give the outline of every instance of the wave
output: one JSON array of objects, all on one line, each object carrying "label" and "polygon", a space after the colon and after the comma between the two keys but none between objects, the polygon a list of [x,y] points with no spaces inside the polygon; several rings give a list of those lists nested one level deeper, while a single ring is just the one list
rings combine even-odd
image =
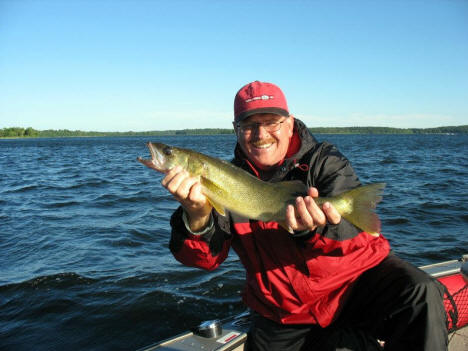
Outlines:
[{"label": "wave", "polygon": [[400,217],[396,218],[385,218],[384,223],[384,225],[391,225],[389,226],[396,225],[402,225],[410,223],[410,220],[407,218],[403,217]]},{"label": "wave", "polygon": [[22,282],[17,283],[13,283],[7,284],[0,286],[0,291],[16,291],[24,289],[37,289],[57,287],[65,288],[78,285],[87,285],[95,282],[98,280],[86,277],[85,277],[73,272],[64,272],[55,274],[36,277]]},{"label": "wave", "polygon": [[6,187],[6,188],[2,190],[2,193],[7,194],[13,194],[17,193],[19,194],[31,191],[39,190],[43,189],[43,186],[38,184],[30,184],[26,185],[13,186],[10,188]]},{"label": "wave", "polygon": [[71,200],[70,201],[56,202],[47,203],[43,204],[44,207],[53,208],[60,208],[73,206],[77,206],[81,205],[81,203],[77,201]]},{"label": "wave", "polygon": [[380,164],[383,165],[389,165],[398,163],[395,157],[392,157],[388,156],[386,157],[380,161]]}]

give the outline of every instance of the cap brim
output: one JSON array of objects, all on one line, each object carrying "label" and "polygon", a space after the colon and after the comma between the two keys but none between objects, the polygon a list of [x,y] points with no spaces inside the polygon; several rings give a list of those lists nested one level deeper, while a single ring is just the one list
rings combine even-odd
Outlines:
[{"label": "cap brim", "polygon": [[282,116],[289,117],[289,112],[286,110],[279,108],[269,107],[265,107],[267,108],[261,108],[249,110],[242,113],[235,117],[235,122],[239,122],[245,119],[246,118],[251,116],[255,114],[264,113],[276,114]]}]

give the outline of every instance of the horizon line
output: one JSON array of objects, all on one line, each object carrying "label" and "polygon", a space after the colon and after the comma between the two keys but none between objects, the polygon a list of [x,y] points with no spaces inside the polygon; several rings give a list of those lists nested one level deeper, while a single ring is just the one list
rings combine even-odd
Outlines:
[{"label": "horizon line", "polygon": [[[11,129],[23,129],[25,130],[30,128],[34,130],[39,132],[48,131],[69,131],[73,132],[102,133],[138,133],[161,132],[186,131],[193,130],[225,130],[234,131],[234,128],[216,127],[209,127],[187,128],[180,129],[142,130],[111,131],[107,130],[107,131],[90,130],[74,129],[63,128],[57,129],[50,128],[46,129],[36,129],[32,127],[25,127],[14,126],[10,127],[4,127],[0,128],[0,130]],[[367,125],[365,126],[343,126],[335,127],[331,126],[319,127],[306,127],[309,129],[343,129],[366,128],[381,129],[385,128],[389,129],[412,130],[436,129],[443,128],[453,128],[468,127],[468,124],[464,124],[460,125],[443,125],[435,127],[400,127],[378,126]]]}]

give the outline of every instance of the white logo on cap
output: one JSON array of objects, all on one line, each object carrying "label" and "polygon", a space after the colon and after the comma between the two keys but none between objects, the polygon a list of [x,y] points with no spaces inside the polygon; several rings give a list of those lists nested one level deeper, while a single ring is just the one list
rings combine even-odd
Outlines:
[{"label": "white logo on cap", "polygon": [[274,96],[264,95],[260,96],[259,96],[251,98],[245,100],[246,103],[251,102],[257,100],[265,100],[274,99]]}]

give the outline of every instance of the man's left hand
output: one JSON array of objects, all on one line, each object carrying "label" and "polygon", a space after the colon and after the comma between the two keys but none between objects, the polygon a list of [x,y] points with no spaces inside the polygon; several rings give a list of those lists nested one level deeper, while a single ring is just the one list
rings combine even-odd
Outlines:
[{"label": "man's left hand", "polygon": [[289,204],[286,211],[286,223],[294,231],[314,230],[318,227],[324,227],[327,223],[334,224],[339,224],[341,220],[341,216],[331,203],[325,202],[320,208],[313,199],[318,197],[318,191],[315,187],[308,188],[308,195],[304,197],[298,197],[296,200],[295,206]]}]

